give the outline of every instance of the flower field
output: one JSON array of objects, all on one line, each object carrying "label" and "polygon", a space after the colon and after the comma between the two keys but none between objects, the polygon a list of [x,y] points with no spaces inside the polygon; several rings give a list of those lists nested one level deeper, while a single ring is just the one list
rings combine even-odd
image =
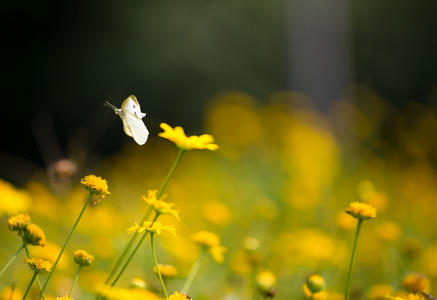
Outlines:
[{"label": "flower field", "polygon": [[319,112],[306,96],[295,92],[277,92],[261,103],[250,95],[236,91],[224,92],[211,99],[205,115],[204,128],[199,132],[184,132],[184,124],[161,124],[160,132],[151,132],[147,142],[140,147],[133,139],[117,154],[103,158],[96,166],[83,165],[73,160],[58,166],[56,173],[38,173],[24,186],[15,186],[6,179],[0,179],[0,216],[3,224],[0,228],[0,299],[225,299],[431,299],[437,282],[437,222],[437,107],[411,102],[400,108],[392,107],[368,87],[352,84],[327,112]]}]

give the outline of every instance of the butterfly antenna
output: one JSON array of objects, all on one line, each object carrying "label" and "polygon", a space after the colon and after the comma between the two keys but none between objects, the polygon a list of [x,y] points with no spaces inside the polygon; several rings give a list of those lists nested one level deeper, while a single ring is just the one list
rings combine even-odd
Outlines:
[{"label": "butterfly antenna", "polygon": [[115,110],[117,109],[114,105],[106,101],[104,104],[104,105],[109,107]]}]

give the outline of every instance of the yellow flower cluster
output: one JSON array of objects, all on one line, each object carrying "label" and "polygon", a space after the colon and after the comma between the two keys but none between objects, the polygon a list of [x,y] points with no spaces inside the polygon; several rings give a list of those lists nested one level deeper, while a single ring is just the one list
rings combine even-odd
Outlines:
[{"label": "yellow flower cluster", "polygon": [[175,291],[174,294],[171,295],[166,299],[171,300],[192,300],[189,296],[184,293],[183,292],[179,293]]},{"label": "yellow flower cluster", "polygon": [[26,214],[19,214],[8,219],[7,223],[8,227],[11,231],[18,231],[23,230],[26,226],[30,224],[31,220],[30,216]]},{"label": "yellow flower cluster", "polygon": [[38,245],[44,247],[46,244],[46,238],[44,233],[42,229],[37,225],[33,224],[28,224],[25,228],[22,233],[24,239],[27,244],[35,245],[37,246]]},{"label": "yellow flower cluster", "polygon": [[192,236],[192,240],[197,244],[203,248],[209,251],[213,258],[217,263],[222,263],[224,260],[224,254],[227,250],[227,248],[223,246],[220,245],[220,239],[216,234],[206,231],[202,231],[204,230],[198,232]]},{"label": "yellow flower cluster", "polygon": [[36,272],[47,273],[51,272],[53,265],[51,262],[38,258],[31,258],[31,259],[24,257],[24,263],[28,264],[30,268]]},{"label": "yellow flower cluster", "polygon": [[73,252],[74,256],[74,260],[78,265],[83,266],[88,266],[94,261],[94,257],[85,251],[83,250],[77,250]]},{"label": "yellow flower cluster", "polygon": [[129,233],[138,232],[140,233],[146,230],[150,233],[154,233],[161,234],[161,232],[168,232],[174,235],[176,235],[176,228],[172,225],[164,225],[160,222],[158,221],[154,222],[150,221],[144,221],[142,226],[138,225],[135,221],[135,225],[128,228],[127,231]]},{"label": "yellow flower cluster", "polygon": [[143,196],[143,200],[149,205],[150,205],[157,214],[170,214],[177,218],[179,221],[179,211],[174,209],[173,210],[174,204],[175,203],[168,203],[163,201],[163,199],[167,196],[165,195],[160,198],[162,199],[157,199],[156,194],[157,194],[157,190],[150,190],[148,191],[148,195],[147,197]]},{"label": "yellow flower cluster", "polygon": [[213,136],[206,134],[199,136],[193,136],[187,137],[182,127],[176,126],[174,129],[165,123],[161,123],[160,126],[164,131],[164,132],[158,134],[158,135],[175,143],[177,147],[183,150],[202,149],[207,149],[213,151],[218,149],[218,145],[214,144],[214,140]]},{"label": "yellow flower cluster", "polygon": [[364,220],[372,219],[376,218],[376,209],[370,205],[365,203],[359,202],[352,202],[349,207],[344,211],[353,217],[357,219]]},{"label": "yellow flower cluster", "polygon": [[108,190],[108,185],[106,180],[94,175],[88,175],[81,179],[81,184],[91,193],[98,195],[102,196],[101,197],[100,199],[102,199],[107,195],[111,193]]},{"label": "yellow flower cluster", "polygon": [[56,297],[55,300],[74,300],[74,298],[69,297],[66,295],[67,296],[60,297]]},{"label": "yellow flower cluster", "polygon": [[408,274],[403,278],[402,283],[403,288],[408,292],[411,293],[429,292],[430,288],[430,282],[428,278],[424,275],[420,273],[410,273],[412,274]]}]

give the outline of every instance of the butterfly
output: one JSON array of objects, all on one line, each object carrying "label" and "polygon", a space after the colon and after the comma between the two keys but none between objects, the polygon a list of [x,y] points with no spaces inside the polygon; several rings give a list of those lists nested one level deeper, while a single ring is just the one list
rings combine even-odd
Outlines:
[{"label": "butterfly", "polygon": [[123,102],[120,109],[108,102],[105,102],[105,106],[112,108],[117,115],[119,115],[123,123],[124,130],[127,135],[132,137],[139,145],[143,145],[147,141],[149,133],[142,119],[147,114],[141,112],[139,103],[134,95],[131,95]]}]

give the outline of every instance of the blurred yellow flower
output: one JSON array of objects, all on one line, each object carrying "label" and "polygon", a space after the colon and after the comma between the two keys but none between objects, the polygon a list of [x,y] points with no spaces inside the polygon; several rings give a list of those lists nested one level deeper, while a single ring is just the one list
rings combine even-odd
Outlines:
[{"label": "blurred yellow flower", "polygon": [[398,240],[402,233],[401,229],[399,225],[393,222],[389,221],[386,221],[379,224],[378,225],[375,230],[376,236],[381,242],[385,242],[392,243],[397,241]]},{"label": "blurred yellow flower", "polygon": [[[158,264],[158,266],[160,273],[163,278],[171,278],[176,276],[178,272],[177,271],[176,267],[174,265],[164,264]],[[156,276],[158,274],[157,271],[156,267],[153,267],[153,271]]]},{"label": "blurred yellow flower", "polygon": [[100,291],[100,295],[108,299],[115,300],[133,300],[131,299],[140,300],[161,300],[161,298],[155,294],[147,290],[134,288],[130,289],[121,288],[106,286]]},{"label": "blurred yellow flower", "polygon": [[34,224],[30,224],[25,227],[25,228],[22,234],[24,239],[27,244],[35,245],[39,245],[43,247],[45,246],[46,242],[46,238],[42,229],[38,226]]},{"label": "blurred yellow flower", "polygon": [[410,293],[412,293],[429,292],[430,288],[430,282],[428,278],[424,275],[420,273],[410,273],[405,276],[402,280],[402,285],[405,290]]},{"label": "blurred yellow flower", "polygon": [[218,145],[214,144],[214,140],[213,136],[206,134],[199,136],[193,136],[187,137],[184,132],[183,128],[177,125],[174,129],[165,123],[161,123],[160,126],[164,131],[164,132],[158,134],[158,135],[175,143],[177,147],[183,150],[200,149],[206,149],[214,151],[214,150],[218,149]]},{"label": "blurred yellow flower", "polygon": [[26,214],[19,214],[8,219],[7,223],[8,227],[11,231],[18,231],[23,230],[29,223],[30,225],[31,220],[30,216]]},{"label": "blurred yellow flower", "polygon": [[31,258],[31,259],[24,257],[24,263],[28,264],[31,269],[36,272],[47,273],[51,272],[53,265],[51,262],[38,258]]},{"label": "blurred yellow flower", "polygon": [[135,225],[128,228],[127,230],[129,234],[134,232],[138,232],[140,233],[146,230],[150,233],[154,233],[161,234],[161,232],[168,232],[174,235],[176,235],[176,228],[172,225],[162,225],[162,223],[158,221],[153,222],[151,221],[144,221],[142,226],[138,225],[135,221]]},{"label": "blurred yellow flower", "polygon": [[102,199],[107,195],[111,193],[108,190],[108,185],[106,180],[94,175],[88,175],[81,179],[81,183],[85,188],[85,189],[94,194],[102,196],[101,197],[100,199]]},{"label": "blurred yellow flower", "polygon": [[74,298],[69,297],[66,295],[62,297],[56,297],[56,299],[54,300],[74,300]]},{"label": "blurred yellow flower", "polygon": [[223,226],[229,223],[231,219],[231,212],[229,208],[224,204],[220,202],[216,201],[211,201],[204,203],[204,204],[202,208],[202,214],[204,215],[205,219],[212,223],[216,225]]},{"label": "blurred yellow flower", "polygon": [[15,288],[13,288],[9,286],[5,287],[0,291],[0,299],[3,300],[22,300],[24,295],[21,291]]},{"label": "blurred yellow flower", "polygon": [[171,300],[192,300],[189,296],[184,293],[183,292],[179,293],[175,291],[174,294],[171,295],[166,299]]},{"label": "blurred yellow flower", "polygon": [[179,221],[179,211],[174,209],[173,210],[174,204],[175,203],[168,203],[163,201],[163,200],[166,196],[167,195],[163,195],[160,200],[156,198],[157,190],[149,190],[148,192],[148,196],[146,197],[144,196],[142,197],[145,202],[150,205],[157,214],[170,214],[177,218]]},{"label": "blurred yellow flower", "polygon": [[344,211],[353,217],[357,219],[364,220],[372,219],[376,218],[376,209],[368,204],[360,202],[352,202],[349,207]]},{"label": "blurred yellow flower", "polygon": [[[307,285],[307,283],[304,283],[303,286],[303,290],[304,294],[307,299],[318,300],[324,300],[331,299],[328,297],[328,293],[326,291],[322,291],[314,293],[310,291]],[[343,299],[344,297],[340,298]]]},{"label": "blurred yellow flower", "polygon": [[220,245],[220,239],[216,234],[206,231],[200,231],[198,232],[192,236],[192,240],[197,244],[203,248],[209,251],[214,260],[218,263],[222,263],[224,260],[224,255],[227,251],[226,247]]},{"label": "blurred yellow flower", "polygon": [[31,202],[30,197],[26,191],[17,189],[11,184],[1,179],[0,180],[0,217],[4,215],[15,215],[20,213],[27,212],[30,206]]},{"label": "blurred yellow flower", "polygon": [[397,296],[393,297],[388,295],[387,294],[386,299],[397,300],[422,300],[425,298],[422,295],[418,294],[409,293],[406,297],[401,297]]},{"label": "blurred yellow flower", "polygon": [[73,252],[74,256],[74,260],[78,265],[83,266],[88,266],[94,261],[94,257],[85,251],[83,250],[77,250]]},{"label": "blurred yellow flower", "polygon": [[143,289],[145,290],[147,288],[147,284],[143,279],[139,278],[134,278],[131,280],[130,287],[130,288]]},{"label": "blurred yellow flower", "polygon": [[257,287],[259,291],[262,295],[264,295],[272,297],[275,295],[275,289],[276,281],[277,281],[276,277],[272,272],[265,270],[258,273],[255,278]]},{"label": "blurred yellow flower", "polygon": [[320,292],[324,289],[325,283],[324,278],[318,274],[313,274],[309,276],[306,281],[306,285],[308,289],[311,293],[316,293]]},{"label": "blurred yellow flower", "polygon": [[386,295],[388,295],[392,294],[394,290],[393,288],[394,287],[389,284],[381,283],[383,284],[378,284],[373,286],[369,289],[367,299],[372,300],[382,300],[386,299]]}]

